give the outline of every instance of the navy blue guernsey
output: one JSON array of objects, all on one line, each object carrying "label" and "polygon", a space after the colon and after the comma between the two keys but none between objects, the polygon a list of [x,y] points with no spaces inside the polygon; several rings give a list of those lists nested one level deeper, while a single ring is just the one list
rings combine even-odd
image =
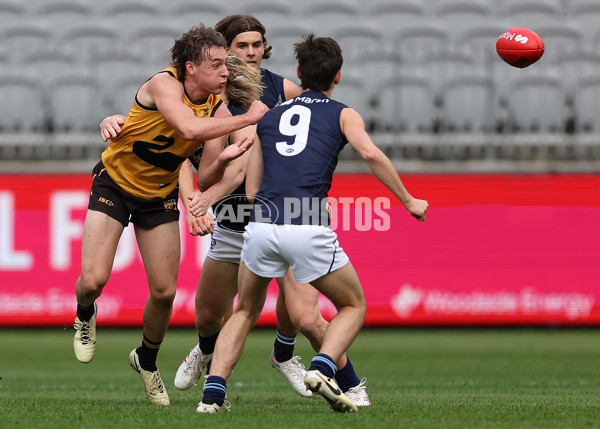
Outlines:
[{"label": "navy blue guernsey", "polygon": [[[245,180],[228,196],[223,198],[212,206],[218,225],[228,230],[243,233],[245,226],[249,221],[249,214],[250,210],[243,210],[242,207],[250,205],[245,196]],[[263,94],[260,99],[267,107],[272,108],[280,105],[285,99],[284,88],[283,84],[284,78],[265,69],[261,69],[261,79],[263,86]],[[199,148],[189,159],[197,170],[202,153],[202,148]],[[228,109],[233,116],[241,115],[247,112],[240,107],[232,105],[227,105]]]},{"label": "navy blue guernsey", "polygon": [[[216,221],[220,227],[231,231],[243,233],[245,226],[249,221],[249,211],[250,204],[246,198],[245,185],[245,179],[231,194],[219,200],[212,206]],[[193,165],[198,170],[200,160],[203,148],[201,147],[189,158]],[[240,108],[233,106],[227,106],[233,116],[245,113],[246,111]],[[241,206],[247,206],[248,210],[241,210]],[[240,214],[246,214],[244,217]]]},{"label": "navy blue guernsey", "polygon": [[261,68],[261,80],[264,86],[263,90],[263,94],[260,100],[270,108],[277,107],[285,101],[284,84],[283,86],[284,79],[283,77],[268,70]]},{"label": "navy blue guernsey", "polygon": [[267,112],[257,125],[257,134],[260,139],[264,164],[262,182],[255,201],[255,209],[252,213],[251,221],[285,224],[329,225],[329,218],[326,207],[328,192],[330,188],[339,153],[347,142],[340,126],[340,114],[345,105],[329,98],[322,92],[308,91],[295,98]]}]

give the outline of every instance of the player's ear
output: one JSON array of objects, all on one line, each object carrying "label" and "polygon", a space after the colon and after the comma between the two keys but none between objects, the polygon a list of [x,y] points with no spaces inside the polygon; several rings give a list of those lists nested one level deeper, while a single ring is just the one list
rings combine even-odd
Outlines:
[{"label": "player's ear", "polygon": [[334,84],[338,84],[340,80],[342,75],[342,71],[340,69],[336,74],[333,82]]},{"label": "player's ear", "polygon": [[297,76],[300,80],[301,79],[301,75],[299,66],[297,66]]},{"label": "player's ear", "polygon": [[191,61],[187,61],[186,64],[186,73],[193,76],[195,73],[195,68],[196,68],[195,64]]}]

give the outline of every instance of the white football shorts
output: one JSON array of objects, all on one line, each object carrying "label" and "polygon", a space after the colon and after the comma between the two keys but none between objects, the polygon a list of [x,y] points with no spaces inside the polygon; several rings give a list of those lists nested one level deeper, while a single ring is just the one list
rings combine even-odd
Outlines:
[{"label": "white football shorts", "polygon": [[348,263],[349,259],[339,244],[336,233],[329,227],[313,225],[282,225],[251,222],[247,225],[243,235],[244,239],[241,257],[245,264],[252,272],[261,277],[274,278],[283,277],[291,266],[293,272],[298,283],[308,283],[342,267]]},{"label": "white football shorts", "polygon": [[234,263],[239,265],[243,242],[243,232],[236,232],[220,227],[216,223],[211,239],[211,244],[207,256],[214,260]]}]

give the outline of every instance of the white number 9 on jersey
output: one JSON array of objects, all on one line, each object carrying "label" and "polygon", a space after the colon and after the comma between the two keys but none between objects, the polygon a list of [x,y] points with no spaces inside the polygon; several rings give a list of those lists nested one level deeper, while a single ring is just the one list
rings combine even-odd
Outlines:
[{"label": "white number 9 on jersey", "polygon": [[[280,118],[279,130],[282,135],[295,137],[292,145],[285,142],[276,142],[276,148],[279,153],[284,156],[295,156],[304,150],[307,144],[309,129],[311,118],[311,110],[305,106],[295,105],[285,111]],[[298,120],[296,124],[292,124],[292,119],[297,116]]]}]

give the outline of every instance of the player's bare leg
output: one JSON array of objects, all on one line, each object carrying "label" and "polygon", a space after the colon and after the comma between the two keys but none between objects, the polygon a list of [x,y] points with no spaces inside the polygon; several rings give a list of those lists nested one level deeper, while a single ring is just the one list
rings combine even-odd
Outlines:
[{"label": "player's bare leg", "polygon": [[180,257],[179,227],[177,222],[168,222],[149,229],[136,226],[135,229],[138,245],[146,271],[150,293],[145,305],[143,319],[144,324],[142,345],[130,353],[129,362],[133,369],[140,373],[145,386],[147,397],[152,403],[159,405],[169,405],[169,399],[165,388],[156,365],[156,359],[159,349],[168,327],[172,311],[172,307],[175,296]]},{"label": "player's bare leg", "polygon": [[[317,305],[317,291],[309,285],[298,285],[290,269],[285,276],[277,279],[279,290],[276,306],[277,326],[277,336],[274,344],[274,348],[270,358],[271,365],[284,375],[290,384],[293,390],[302,396],[309,397],[313,394],[307,389],[304,383],[306,372],[305,366],[298,361],[302,358],[293,355],[296,340],[297,328],[305,335],[314,346],[313,342],[318,334],[318,327],[315,323],[320,315]],[[286,299],[286,290],[299,301],[293,304],[294,316],[288,307],[291,301]],[[301,293],[296,294],[291,288],[299,289],[304,286],[303,290],[308,296],[314,291],[314,295],[307,298]],[[322,330],[325,331],[326,323]]]},{"label": "player's bare leg", "polygon": [[258,276],[253,273],[241,261],[238,280],[239,296],[238,303],[231,317],[224,325],[217,341],[209,376],[204,384],[203,398],[197,408],[197,412],[216,412],[223,406],[226,392],[226,381],[241,356],[248,334],[260,315],[266,299],[267,287],[271,279]]},{"label": "player's bare leg", "polygon": [[185,390],[195,385],[208,365],[213,355],[215,342],[226,317],[230,316],[233,300],[237,292],[238,264],[224,261],[217,261],[207,256],[204,262],[195,297],[195,324],[199,337],[199,341],[181,363],[176,373],[174,381],[175,387],[181,390]]},{"label": "player's bare leg", "polygon": [[87,363],[92,360],[96,349],[96,318],[97,308],[95,302],[100,295],[110,275],[119,240],[124,228],[121,223],[101,212],[89,210],[86,215],[82,239],[82,252],[81,273],[76,282],[77,314],[74,325],[76,331],[73,344],[76,357],[81,363]]},{"label": "player's bare leg", "polygon": [[336,411],[357,411],[356,405],[341,391],[333,378],[336,374],[337,368],[336,363],[350,346],[361,329],[366,311],[366,304],[363,291],[356,273],[349,261],[345,266],[312,282],[315,287],[333,302],[338,311],[327,328],[319,352],[313,359],[305,380],[308,389],[323,396]]},{"label": "player's bare leg", "polygon": [[358,334],[362,326],[366,312],[366,303],[360,282],[352,264],[350,262],[343,267],[320,278],[311,283],[314,287],[331,300],[338,310],[337,314],[333,317],[326,330],[319,352],[327,354],[337,361],[350,346]]}]

